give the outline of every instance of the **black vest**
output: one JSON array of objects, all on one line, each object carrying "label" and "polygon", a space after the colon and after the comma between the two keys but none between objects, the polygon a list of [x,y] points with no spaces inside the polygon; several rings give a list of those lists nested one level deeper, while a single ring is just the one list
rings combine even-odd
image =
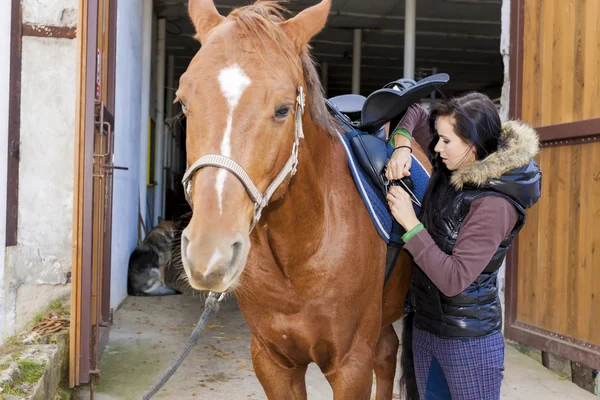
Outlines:
[{"label": "black vest", "polygon": [[456,192],[453,198],[442,207],[438,224],[428,230],[438,247],[447,254],[451,254],[463,222],[469,211],[472,201],[480,197],[490,195],[501,196],[514,205],[518,213],[518,221],[512,232],[500,245],[481,275],[459,295],[452,297],[444,296],[419,267],[415,265],[410,294],[407,299],[408,311],[415,311],[414,323],[417,327],[442,337],[453,338],[468,338],[485,336],[500,330],[502,326],[502,311],[498,295],[497,278],[498,271],[514,238],[525,223],[525,213],[523,207],[509,197],[489,189],[481,190],[465,188],[465,190]]}]

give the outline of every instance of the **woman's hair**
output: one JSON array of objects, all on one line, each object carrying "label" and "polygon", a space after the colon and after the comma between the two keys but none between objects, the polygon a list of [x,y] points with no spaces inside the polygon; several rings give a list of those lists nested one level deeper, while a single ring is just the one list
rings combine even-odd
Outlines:
[{"label": "woman's hair", "polygon": [[432,175],[424,197],[421,219],[425,227],[429,230],[434,227],[441,209],[452,197],[455,191],[450,182],[450,172],[434,149],[439,140],[439,135],[436,128],[437,119],[441,116],[452,117],[454,121],[454,131],[457,136],[466,143],[473,146],[476,151],[476,159],[479,160],[496,151],[504,145],[500,137],[501,123],[499,114],[494,104],[487,95],[481,93],[473,92],[465,95],[440,102],[430,112],[429,122],[433,138],[428,150],[433,169]]}]

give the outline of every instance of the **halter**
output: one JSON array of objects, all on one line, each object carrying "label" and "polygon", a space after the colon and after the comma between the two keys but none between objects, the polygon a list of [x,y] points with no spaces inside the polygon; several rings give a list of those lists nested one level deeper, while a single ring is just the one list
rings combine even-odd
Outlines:
[{"label": "halter", "polygon": [[298,86],[297,91],[295,119],[295,136],[290,157],[280,172],[271,184],[267,188],[264,193],[261,193],[254,183],[249,175],[237,162],[230,158],[221,155],[209,154],[201,157],[187,169],[182,180],[186,199],[193,209],[191,190],[191,180],[195,172],[205,167],[210,166],[224,169],[232,173],[244,186],[248,195],[254,204],[254,214],[250,231],[252,231],[261,216],[262,210],[267,206],[270,199],[274,193],[288,176],[292,176],[297,172],[299,143],[301,138],[304,138],[302,126],[302,117],[304,113],[305,97],[302,86]]}]

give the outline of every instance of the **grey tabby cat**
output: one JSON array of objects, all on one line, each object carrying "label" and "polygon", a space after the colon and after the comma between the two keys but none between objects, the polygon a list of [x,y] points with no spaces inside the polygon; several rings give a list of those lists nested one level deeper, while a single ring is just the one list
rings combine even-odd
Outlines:
[{"label": "grey tabby cat", "polygon": [[128,279],[128,294],[134,296],[160,296],[180,294],[177,290],[167,287],[164,282],[164,277],[165,269],[171,260],[176,231],[175,222],[159,218],[159,224],[148,234],[144,240],[134,251],[131,255],[129,260]]}]

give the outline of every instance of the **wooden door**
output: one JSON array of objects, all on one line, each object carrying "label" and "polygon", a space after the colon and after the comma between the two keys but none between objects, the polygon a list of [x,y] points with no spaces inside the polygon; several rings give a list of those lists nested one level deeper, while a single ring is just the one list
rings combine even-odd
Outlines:
[{"label": "wooden door", "polygon": [[73,237],[74,245],[72,287],[70,387],[85,383],[91,383],[90,387],[93,392],[93,385],[99,376],[99,357],[100,351],[107,339],[110,320],[110,279],[112,200],[114,133],[114,82],[116,15],[116,0],[80,0],[80,17],[78,25],[79,53],[78,78],[78,96],[77,113],[79,120],[76,142]]},{"label": "wooden door", "polygon": [[542,196],[538,204],[529,210],[526,224],[508,258],[506,334],[509,338],[595,369],[600,369],[600,86],[600,2],[592,0],[513,0],[511,26],[511,117],[521,119],[535,127],[542,142],[542,149],[537,159],[542,171]]}]

